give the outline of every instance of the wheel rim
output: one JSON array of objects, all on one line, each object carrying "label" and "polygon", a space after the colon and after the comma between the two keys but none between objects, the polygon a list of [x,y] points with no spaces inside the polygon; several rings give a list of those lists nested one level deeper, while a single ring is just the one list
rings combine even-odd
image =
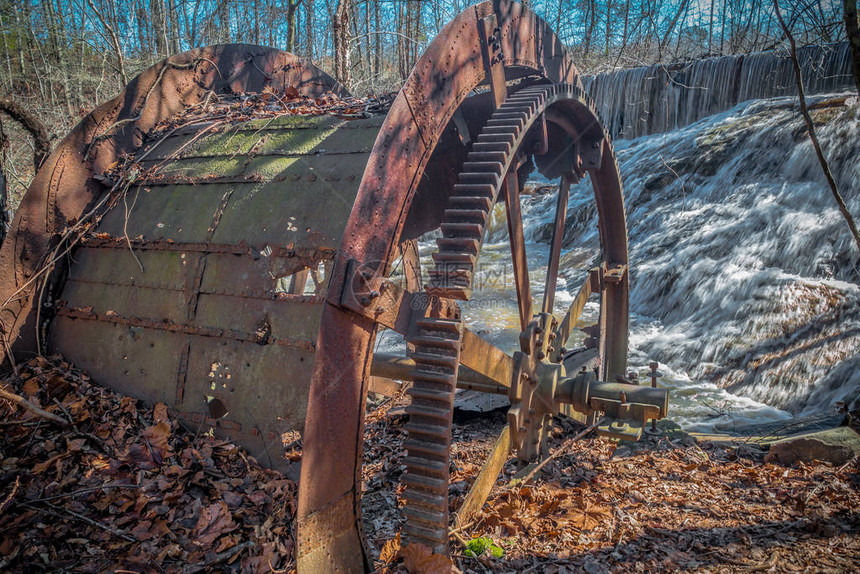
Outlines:
[{"label": "wheel rim", "polygon": [[[552,312],[565,217],[570,176],[562,176],[555,219],[560,225],[552,241],[545,289],[539,315],[534,316],[521,213],[516,161],[529,157],[531,128],[546,115],[556,120],[567,135],[578,138],[578,145],[602,144],[605,137],[594,112],[580,90],[571,86],[537,85],[514,93],[493,115],[472,147],[449,204],[438,245],[426,292],[438,302],[420,323],[413,356],[416,366],[410,396],[406,468],[404,479],[407,522],[403,528],[409,540],[425,544],[440,553],[446,551],[448,516],[448,473],[450,458],[451,421],[464,324],[454,301],[469,299],[491,206],[504,194],[521,329],[527,334],[530,324]],[[607,335],[607,326],[620,323],[626,333],[626,304],[616,309],[617,297],[602,296],[600,331],[596,345],[599,349],[602,376],[610,378],[625,368],[615,358],[626,355],[626,337],[616,341]],[[522,406],[514,406],[509,414],[510,428],[498,441],[502,451],[507,441],[519,451],[522,458],[532,458],[535,453],[530,442],[533,437],[545,437],[546,416],[528,418],[536,410],[528,400]],[[611,265],[626,265],[626,233],[618,235],[606,221],[600,221],[601,241],[605,252],[617,254]],[[515,354],[514,362],[528,360],[535,364],[547,358],[561,360],[555,349],[544,344],[541,349],[523,347],[524,354]],[[517,382],[511,381],[513,404],[518,405]],[[588,124],[575,121],[583,112],[591,117]],[[586,170],[581,158],[575,168],[580,174]],[[618,284],[626,295],[626,273]],[[595,195],[599,203],[603,198],[595,181]],[[491,466],[499,465],[499,455],[492,456]]]}]

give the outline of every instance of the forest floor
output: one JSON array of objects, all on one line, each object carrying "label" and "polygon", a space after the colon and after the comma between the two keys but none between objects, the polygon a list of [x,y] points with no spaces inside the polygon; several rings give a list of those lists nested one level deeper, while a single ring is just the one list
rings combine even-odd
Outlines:
[{"label": "forest floor", "polygon": [[[452,531],[451,559],[425,556],[416,545],[400,548],[398,507],[405,418],[402,398],[381,400],[367,412],[363,507],[368,543],[378,572],[589,572],[665,571],[860,572],[860,462],[856,459],[838,468],[822,462],[785,467],[762,462],[763,452],[751,446],[698,445],[681,431],[668,431],[633,447],[589,436],[573,443],[566,439],[582,427],[567,419],[556,419],[550,450],[565,449],[530,485],[509,486],[516,465],[510,460],[477,521]],[[7,399],[0,402],[0,571],[137,572],[291,572],[294,568],[293,516],[296,508],[296,484],[275,471],[264,469],[229,441],[185,429],[164,405],[149,406],[99,387],[62,360],[39,358],[19,367],[19,374],[3,381],[3,389],[42,407],[54,420]],[[456,509],[505,420],[501,412],[476,415],[457,413],[452,454],[451,504]],[[489,548],[483,557],[471,556],[481,545]]]}]

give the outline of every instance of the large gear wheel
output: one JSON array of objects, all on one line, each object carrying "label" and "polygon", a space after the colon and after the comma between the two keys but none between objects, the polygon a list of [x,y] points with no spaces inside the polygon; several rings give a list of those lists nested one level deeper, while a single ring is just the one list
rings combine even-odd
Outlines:
[{"label": "large gear wheel", "polygon": [[[489,215],[501,193],[508,206],[514,270],[518,275],[518,287],[527,282],[527,268],[523,267],[522,223],[519,217],[517,169],[541,144],[543,123],[558,105],[583,107],[592,118],[597,116],[586,96],[576,86],[539,84],[516,91],[493,114],[474,143],[461,170],[441,226],[442,236],[436,240],[438,249],[433,255],[435,267],[429,270],[431,280],[425,290],[430,297],[439,302],[419,324],[418,336],[413,339],[415,365],[409,413],[405,483],[405,530],[411,540],[425,544],[441,553],[447,545],[448,511],[447,490],[453,404],[458,371],[463,319],[458,311],[441,318],[438,311],[455,307],[456,301],[469,299]],[[521,338],[521,351],[514,355],[514,380],[509,382],[511,447],[525,460],[534,459],[545,440],[547,422],[560,408],[552,395],[564,370],[561,356],[551,344],[560,323],[548,311],[531,318],[530,292],[527,286],[518,290],[522,318],[529,317]],[[538,391],[548,387],[535,384],[540,371],[555,371],[547,398]],[[555,247],[548,268],[557,273],[560,244]],[[568,177],[562,182],[563,204],[558,209],[566,209]],[[577,134],[584,139],[593,126],[578,127]],[[604,342],[603,354],[617,352]],[[555,276],[546,282],[554,294]],[[575,171],[583,172],[581,157]],[[606,137],[598,125],[599,141]],[[624,365],[614,365],[615,371],[623,371]],[[613,309],[604,308],[604,314],[613,314]]]}]

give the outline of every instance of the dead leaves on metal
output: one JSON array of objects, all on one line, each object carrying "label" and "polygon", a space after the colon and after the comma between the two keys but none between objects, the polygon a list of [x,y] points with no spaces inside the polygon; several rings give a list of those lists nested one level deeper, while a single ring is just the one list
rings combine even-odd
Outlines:
[{"label": "dead leaves on metal", "polygon": [[170,118],[153,130],[149,137],[156,137],[177,127],[200,122],[235,122],[289,115],[308,116],[330,115],[351,119],[386,114],[394,101],[396,93],[378,95],[363,97],[341,97],[329,92],[320,96],[301,96],[295,88],[289,87],[283,92],[277,92],[266,86],[261,93],[254,92],[235,94],[222,94],[190,107],[177,116]]}]

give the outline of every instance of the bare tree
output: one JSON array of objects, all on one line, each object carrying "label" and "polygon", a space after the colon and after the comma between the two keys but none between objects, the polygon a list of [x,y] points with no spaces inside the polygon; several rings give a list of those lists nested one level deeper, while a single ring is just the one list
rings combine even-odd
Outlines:
[{"label": "bare tree", "polygon": [[350,0],[338,0],[337,3],[332,24],[334,48],[334,67],[335,77],[341,84],[348,85],[350,82],[349,50],[350,38],[350,25],[349,21],[350,7]]},{"label": "bare tree", "polygon": [[843,0],[844,6],[844,20],[851,53],[853,74],[858,93],[860,95],[860,16],[857,9],[857,0]]},{"label": "bare tree", "polygon": [[0,119],[0,245],[1,247],[5,238],[8,224],[8,214],[7,210],[8,200],[8,196],[4,166],[6,159],[6,153],[9,143],[8,138],[3,129],[2,119]]},{"label": "bare tree", "polygon": [[102,13],[95,5],[92,0],[86,0],[87,4],[107,31],[109,36],[110,40],[117,62],[117,70],[123,85],[128,84],[128,76],[126,72],[124,52],[115,27],[110,24]]},{"label": "bare tree", "polygon": [[287,0],[287,36],[286,51],[291,52],[295,52],[296,32],[296,16],[298,7],[301,5],[302,0]]},{"label": "bare tree", "polygon": [[802,73],[797,55],[796,43],[791,31],[784,21],[777,0],[772,0],[776,17],[790,45],[790,56],[795,74],[801,111],[807,126],[809,136],[824,174],[832,193],[857,245],[858,251],[860,251],[860,234],[852,216],[848,209],[842,196],[839,191],[835,180],[830,169],[827,159],[824,155],[818,139],[814,124],[809,112],[805,97],[805,93],[803,85]]}]

